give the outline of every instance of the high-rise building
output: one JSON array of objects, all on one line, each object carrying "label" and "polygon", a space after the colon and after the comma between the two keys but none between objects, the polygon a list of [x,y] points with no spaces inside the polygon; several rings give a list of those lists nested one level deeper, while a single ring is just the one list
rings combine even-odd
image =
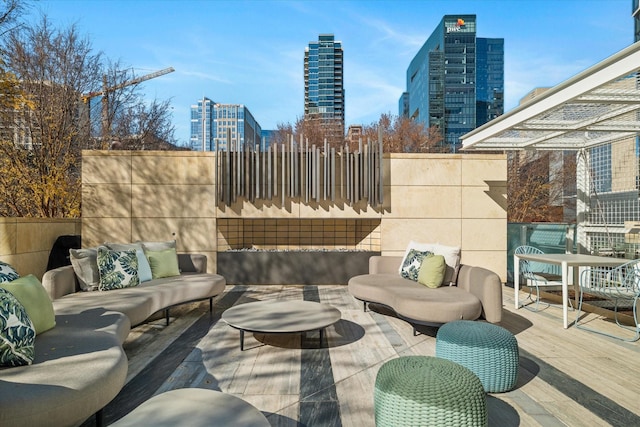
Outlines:
[{"label": "high-rise building", "polygon": [[439,24],[410,63],[406,77],[406,93],[408,93],[408,108],[405,94],[400,99],[400,114],[422,122],[428,127],[437,126],[444,138],[443,142],[454,152],[460,147],[459,137],[504,113],[504,38],[476,38],[476,15],[445,15]]},{"label": "high-rise building", "polygon": [[344,136],[345,94],[343,82],[343,55],[342,42],[334,40],[334,34],[320,34],[318,41],[311,41],[305,50],[304,63],[304,81],[305,85],[304,96],[304,119],[321,119],[325,121],[340,121]]},{"label": "high-rise building", "polygon": [[220,104],[204,97],[196,104],[191,106],[191,133],[190,142],[192,150],[201,151],[231,150],[235,151],[248,150],[253,151],[261,149],[261,127],[246,106],[239,104]]}]

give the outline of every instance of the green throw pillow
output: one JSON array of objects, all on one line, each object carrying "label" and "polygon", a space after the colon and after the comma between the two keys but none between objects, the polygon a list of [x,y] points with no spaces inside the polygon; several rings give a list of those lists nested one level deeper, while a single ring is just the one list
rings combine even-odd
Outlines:
[{"label": "green throw pillow", "polygon": [[429,255],[432,255],[432,252],[426,251],[421,251],[413,249],[410,249],[407,254],[402,264],[400,272],[402,277],[414,281],[418,281],[418,276],[419,272],[423,259]]},{"label": "green throw pillow", "polygon": [[138,261],[135,249],[123,251],[113,251],[106,248],[107,247],[98,246],[97,261],[100,277],[99,290],[103,291],[137,286],[139,284],[138,267]]},{"label": "green throw pillow", "polygon": [[437,288],[442,285],[446,271],[446,263],[443,255],[429,255],[424,258],[420,267],[418,277],[418,282],[430,288]]},{"label": "green throw pillow", "polygon": [[36,276],[31,274],[7,283],[0,284],[0,287],[12,293],[16,298],[24,307],[35,328],[36,335],[51,329],[56,325],[54,312],[51,299],[42,285]]},{"label": "green throw pillow", "polygon": [[36,333],[32,322],[25,309],[12,293],[4,289],[0,288],[0,366],[15,366],[30,365],[34,358]]},{"label": "green throw pillow", "polygon": [[178,264],[178,259],[176,250],[172,248],[158,251],[146,251],[145,254],[148,258],[152,273],[153,279],[176,276],[180,275],[180,272]]}]

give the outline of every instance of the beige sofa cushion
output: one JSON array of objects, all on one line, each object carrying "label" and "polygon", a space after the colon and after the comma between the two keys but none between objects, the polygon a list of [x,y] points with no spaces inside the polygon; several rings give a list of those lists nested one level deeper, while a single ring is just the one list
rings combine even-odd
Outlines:
[{"label": "beige sofa cushion", "polygon": [[76,306],[80,306],[86,309],[106,309],[124,313],[130,320],[132,325],[137,325],[145,321],[148,317],[162,309],[185,302],[213,297],[224,291],[226,283],[223,277],[215,274],[195,273],[147,281],[135,287],[102,292],[79,292],[63,296],[53,302],[56,313],[74,312]]},{"label": "beige sofa cushion", "polygon": [[129,319],[120,313],[97,309],[85,310],[79,307],[74,314],[56,316],[56,327],[37,336],[33,365],[0,370],[0,425],[5,427],[12,426],[47,426],[80,425],[91,414],[95,413],[112,400],[124,386],[128,365],[126,356],[121,346],[130,329]]},{"label": "beige sofa cushion", "polygon": [[379,303],[391,307],[397,314],[406,319],[424,323],[441,324],[456,320],[477,320],[482,314],[482,304],[477,297],[463,289],[453,286],[445,286],[433,289],[401,277],[397,274],[367,274],[353,277],[349,280],[348,287],[350,293],[358,299],[369,302]]}]

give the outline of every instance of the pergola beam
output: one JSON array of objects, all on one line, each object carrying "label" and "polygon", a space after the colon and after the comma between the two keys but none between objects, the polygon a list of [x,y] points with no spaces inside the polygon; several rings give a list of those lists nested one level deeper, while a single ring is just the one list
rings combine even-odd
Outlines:
[{"label": "pergola beam", "polygon": [[[464,151],[479,150],[513,150],[536,149],[576,150],[610,142],[633,136],[640,131],[640,122],[635,115],[626,120],[620,118],[626,114],[631,115],[640,109],[640,93],[635,73],[640,72],[640,41],[628,47],[527,102],[461,137]],[[596,138],[566,138],[562,136],[573,132],[603,132],[607,133]],[[601,109],[588,106],[600,104],[610,109],[604,113]],[[563,115],[569,117],[575,115],[579,120],[562,120]]]}]

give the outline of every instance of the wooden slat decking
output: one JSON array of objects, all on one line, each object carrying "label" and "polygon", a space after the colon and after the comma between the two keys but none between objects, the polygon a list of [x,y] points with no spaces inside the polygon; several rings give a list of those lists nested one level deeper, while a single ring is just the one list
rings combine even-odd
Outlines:
[{"label": "wooden slat decking", "polygon": [[[265,414],[273,426],[374,426],[373,409],[373,392],[376,373],[384,361],[404,355],[435,355],[435,328],[421,328],[422,333],[414,337],[411,325],[379,307],[363,313],[363,305],[349,295],[346,286],[228,286],[225,293],[216,299],[215,313],[210,316],[207,302],[188,304],[173,310],[170,326],[165,326],[162,317],[134,329],[124,346],[130,361],[128,382],[120,394],[104,411],[106,424],[113,422],[156,393],[183,387],[209,388],[237,395],[254,405]],[[505,286],[503,326],[516,335],[520,349],[520,371],[517,387],[508,393],[488,395],[489,420],[491,426],[625,426],[640,425],[640,343],[627,343],[572,328],[562,329],[561,309],[553,307],[537,313],[513,308],[513,290]],[[267,299],[303,299],[331,304],[342,311],[342,320],[326,330],[326,344],[318,349],[318,333],[279,335],[245,335],[245,352],[239,349],[239,332],[220,320],[221,312],[232,305]],[[594,326],[619,332],[618,327],[597,315],[589,314]],[[92,425],[95,420],[88,420],[84,425]]]}]

